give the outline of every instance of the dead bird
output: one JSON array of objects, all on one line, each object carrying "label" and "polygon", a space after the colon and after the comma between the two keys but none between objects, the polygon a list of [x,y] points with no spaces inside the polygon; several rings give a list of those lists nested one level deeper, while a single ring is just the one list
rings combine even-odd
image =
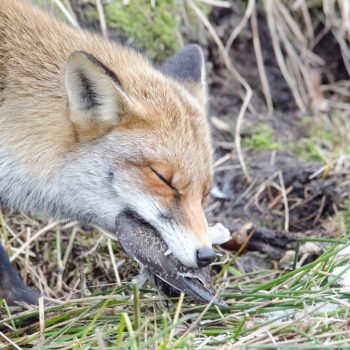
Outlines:
[{"label": "dead bird", "polygon": [[199,268],[187,267],[180,262],[175,256],[168,251],[168,247],[154,228],[148,223],[128,212],[124,212],[119,215],[116,221],[117,235],[122,246],[128,255],[134,258],[140,264],[141,268],[142,277],[150,281],[164,294],[170,297],[178,296],[182,292],[191,297],[204,302],[209,302],[213,299],[213,304],[224,307],[228,305],[223,301],[215,297],[216,291],[211,281],[210,268],[208,267]]}]

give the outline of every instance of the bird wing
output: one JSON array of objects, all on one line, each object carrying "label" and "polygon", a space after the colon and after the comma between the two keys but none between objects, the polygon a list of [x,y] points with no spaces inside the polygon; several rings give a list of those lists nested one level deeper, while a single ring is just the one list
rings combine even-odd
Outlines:
[{"label": "bird wing", "polygon": [[214,304],[222,306],[227,305],[215,298],[215,289],[210,280],[210,271],[209,267],[201,268],[189,268],[185,266],[173,255],[166,255],[168,248],[155,229],[149,224],[129,213],[123,213],[118,216],[116,223],[117,229],[117,235],[122,246],[126,252],[143,266],[153,278],[156,285],[161,288],[164,293],[168,295],[165,283],[177,290],[202,301],[209,302],[214,299]]}]

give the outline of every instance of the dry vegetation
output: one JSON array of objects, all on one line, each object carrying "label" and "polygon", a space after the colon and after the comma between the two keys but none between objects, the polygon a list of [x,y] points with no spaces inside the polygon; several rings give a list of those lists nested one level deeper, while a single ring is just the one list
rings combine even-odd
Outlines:
[{"label": "dry vegetation", "polygon": [[[199,41],[208,57],[208,78],[211,94],[211,119],[216,151],[216,175],[211,204],[206,212],[211,223],[222,222],[232,231],[233,238],[226,250],[219,248],[223,256],[213,269],[219,291],[229,305],[226,310],[209,305],[194,305],[182,297],[172,301],[170,309],[163,308],[163,299],[152,289],[139,289],[131,282],[137,271],[137,266],[125,256],[111,236],[96,228],[89,227],[81,228],[75,223],[38,221],[3,209],[0,215],[0,237],[11,258],[26,282],[46,295],[46,305],[31,309],[9,308],[3,301],[0,307],[0,349],[211,349],[349,349],[350,275],[349,250],[350,211],[348,207],[350,190],[350,46],[350,7],[347,1],[338,0],[308,1],[303,0],[283,1],[274,0],[229,2],[224,0],[173,1],[180,5],[178,42]],[[106,36],[115,37],[115,31],[108,28],[108,16],[105,12],[108,1],[48,0],[40,2],[73,25],[84,22],[86,9],[94,8],[97,14],[95,26]],[[142,1],[157,10],[156,1]],[[125,0],[125,11],[136,2]]]}]

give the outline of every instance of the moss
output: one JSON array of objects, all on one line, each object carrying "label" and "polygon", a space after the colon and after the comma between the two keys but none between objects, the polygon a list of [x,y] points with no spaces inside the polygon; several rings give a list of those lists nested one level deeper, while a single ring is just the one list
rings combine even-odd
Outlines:
[{"label": "moss", "polygon": [[[181,12],[185,11],[192,30],[194,38],[202,34],[196,33],[199,26],[197,17],[184,2],[183,9],[180,0],[129,0],[127,5],[124,5],[122,0],[103,0],[104,11],[108,28],[112,30],[117,30],[117,35],[120,34],[133,42],[133,46],[143,50],[151,59],[160,64],[180,47],[179,37],[180,37],[178,29],[181,22]],[[83,22],[85,21],[89,28],[99,30],[99,17],[97,12],[95,0],[73,0],[72,4],[74,8],[79,8],[83,15]],[[62,19],[66,19],[63,14],[54,3],[52,0],[32,0],[38,5],[52,12]],[[196,4],[205,14],[209,14],[212,6],[202,3]]]},{"label": "moss", "polygon": [[142,45],[148,55],[153,59],[157,61],[162,61],[178,49],[177,28],[180,22],[179,13],[179,6],[177,1],[171,0],[157,0],[153,8],[149,0],[130,0],[128,5],[123,5],[121,0],[113,0],[105,6],[105,10],[106,20],[109,28],[119,29],[128,37],[133,39],[139,46]]},{"label": "moss", "polygon": [[290,144],[289,147],[290,150],[297,155],[302,159],[306,161],[325,162],[325,160],[321,152],[321,150],[318,144],[314,139],[310,138],[303,138],[298,141],[298,142],[294,144]]},{"label": "moss", "polygon": [[275,139],[273,131],[268,127],[264,125],[253,128],[251,135],[242,138],[242,147],[248,150],[276,150],[281,148],[281,146]]},{"label": "moss", "polygon": [[350,154],[350,146],[348,140],[349,130],[348,126],[341,117],[334,114],[327,123],[317,121],[313,118],[305,116],[299,124],[299,127],[305,131],[305,129],[308,136],[302,138],[295,143],[287,145],[288,148],[305,160],[310,161],[319,161],[326,163],[331,159],[336,157],[341,154]]},{"label": "moss", "polygon": [[318,126],[318,127],[311,130],[310,135],[311,137],[315,139],[327,141],[335,145],[338,143],[339,143],[339,134],[337,133],[333,130],[326,129],[322,127]]}]

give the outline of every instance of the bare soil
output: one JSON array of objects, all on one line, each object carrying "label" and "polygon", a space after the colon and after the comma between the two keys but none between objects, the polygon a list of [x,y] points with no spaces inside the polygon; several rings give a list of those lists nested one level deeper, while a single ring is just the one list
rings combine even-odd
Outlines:
[{"label": "bare soil", "polygon": [[[244,151],[244,156],[253,182],[248,183],[241,169],[233,143],[233,129],[242,101],[238,94],[238,90],[223,62],[221,55],[213,39],[202,31],[199,42],[204,47],[209,61],[208,78],[210,89],[210,116],[217,117],[229,126],[228,130],[219,130],[213,125],[213,134],[217,160],[227,160],[216,168],[213,196],[213,200],[208,210],[209,221],[213,223],[221,222],[233,232],[238,232],[242,226],[248,222],[253,224],[255,232],[245,250],[259,250],[271,259],[280,259],[285,251],[294,247],[297,237],[337,237],[339,233],[336,227],[328,225],[328,219],[343,209],[344,201],[350,195],[349,174],[319,171],[324,164],[304,161],[294,154],[285,150],[269,151]],[[300,138],[308,136],[308,130],[305,126],[305,121],[315,123],[322,121],[300,114],[297,109],[290,90],[280,71],[275,58],[266,22],[263,17],[258,16],[262,52],[274,106],[274,116],[267,115],[266,106],[262,93],[252,39],[252,35],[249,28],[234,41],[229,53],[235,67],[251,86],[254,92],[252,103],[257,112],[246,112],[242,136],[257,125],[267,124],[281,140],[297,143]],[[315,52],[325,60],[325,66],[322,77],[324,82],[331,82],[348,78],[338,44],[329,36],[325,36],[315,48]],[[243,15],[233,10],[216,8],[211,12],[210,20],[224,44]],[[288,220],[280,188],[279,171],[283,180],[283,186],[288,198]],[[234,244],[230,246],[236,249],[240,246]],[[288,232],[284,231],[287,221]]]}]

